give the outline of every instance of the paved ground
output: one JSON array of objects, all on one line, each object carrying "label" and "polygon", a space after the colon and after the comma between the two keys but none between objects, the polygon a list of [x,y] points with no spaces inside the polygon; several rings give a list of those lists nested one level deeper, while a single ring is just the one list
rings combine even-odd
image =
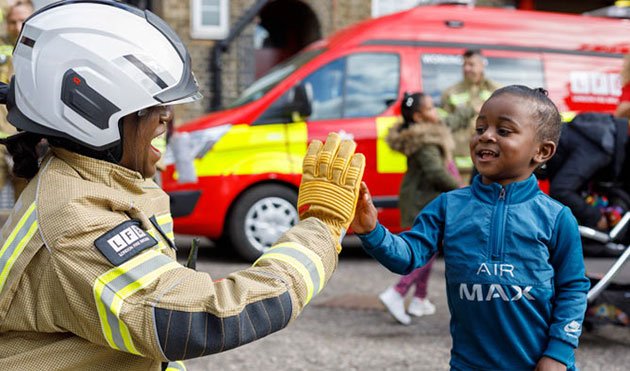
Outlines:
[{"label": "paved ground", "polygon": [[[345,249],[338,269],[326,288],[295,322],[285,329],[264,339],[227,352],[185,362],[190,371],[215,370],[346,370],[447,370],[451,342],[448,330],[449,317],[445,297],[444,266],[442,259],[436,261],[430,283],[430,300],[437,304],[438,310],[435,315],[417,319],[408,327],[398,325],[385,311],[377,299],[378,293],[394,282],[395,276],[367,257],[357,249]],[[581,370],[630,370],[630,330],[611,326],[602,326],[583,336],[576,357]],[[213,278],[223,277],[233,271],[244,268],[248,265],[226,256],[216,249],[203,250],[197,270],[211,272]],[[598,260],[595,265],[604,266],[612,261]],[[181,261],[185,260],[186,249],[180,249]],[[630,278],[630,264],[623,271]]]}]

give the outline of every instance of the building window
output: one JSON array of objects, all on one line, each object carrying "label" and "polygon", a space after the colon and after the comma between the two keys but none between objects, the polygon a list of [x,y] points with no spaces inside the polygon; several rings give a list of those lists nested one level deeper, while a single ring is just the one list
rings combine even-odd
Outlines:
[{"label": "building window", "polygon": [[201,39],[223,39],[228,35],[229,29],[229,0],[191,0],[191,37]]}]

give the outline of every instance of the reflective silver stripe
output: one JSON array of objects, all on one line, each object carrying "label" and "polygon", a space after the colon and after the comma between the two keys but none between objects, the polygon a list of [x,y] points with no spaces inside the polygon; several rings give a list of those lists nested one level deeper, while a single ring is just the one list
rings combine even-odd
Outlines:
[{"label": "reflective silver stripe", "polygon": [[181,361],[177,361],[173,362],[169,362],[167,366],[166,371],[186,371],[186,368],[183,362]]},{"label": "reflective silver stripe", "polygon": [[279,253],[287,255],[292,257],[302,263],[309,273],[313,284],[313,291],[314,295],[320,292],[321,289],[320,284],[320,280],[321,278],[315,265],[310,258],[300,251],[293,248],[283,247],[285,246],[279,246],[279,247],[272,249],[273,253]]},{"label": "reflective silver stripe", "polygon": [[173,220],[171,215],[169,212],[168,214],[164,214],[157,217],[156,216],[156,220],[160,226],[162,230],[167,236],[170,239],[174,242],[173,224]]},{"label": "reflective silver stripe", "polygon": [[35,203],[32,203],[27,210],[8,237],[0,250],[0,292],[3,289],[9,274],[13,265],[28,243],[37,230],[38,226],[37,219],[37,214],[35,211]]},{"label": "reflective silver stripe", "polygon": [[304,303],[308,304],[313,296],[317,295],[323,287],[325,283],[325,269],[321,257],[311,250],[295,242],[286,242],[272,247],[255,262],[252,266],[256,266],[260,263],[267,260],[274,260],[281,261],[293,267],[301,276],[306,287],[306,297]]},{"label": "reflective silver stripe", "polygon": [[124,300],[139,290],[149,285],[163,273],[167,271],[181,266],[170,258],[154,250],[148,250],[118,267],[113,268],[96,279],[93,290],[103,334],[112,348],[135,354],[140,354],[133,344],[128,328],[120,319]]}]

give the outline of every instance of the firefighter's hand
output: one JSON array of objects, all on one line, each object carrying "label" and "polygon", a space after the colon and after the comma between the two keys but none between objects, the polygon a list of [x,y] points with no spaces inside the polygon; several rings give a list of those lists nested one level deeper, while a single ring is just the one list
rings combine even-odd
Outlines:
[{"label": "firefighter's hand", "polygon": [[350,226],[355,233],[364,234],[371,232],[376,227],[377,219],[377,210],[373,204],[369,190],[365,182],[361,183],[359,198],[356,207],[355,217]]},{"label": "firefighter's hand", "polygon": [[359,193],[359,189],[365,166],[365,158],[363,154],[355,154],[356,142],[349,140],[342,140],[338,134],[330,133],[325,144],[315,139],[309,146],[303,162],[303,174],[298,197],[298,210],[301,220],[310,217],[315,217],[327,224],[337,244],[337,252],[341,250],[341,241],[352,220]]}]

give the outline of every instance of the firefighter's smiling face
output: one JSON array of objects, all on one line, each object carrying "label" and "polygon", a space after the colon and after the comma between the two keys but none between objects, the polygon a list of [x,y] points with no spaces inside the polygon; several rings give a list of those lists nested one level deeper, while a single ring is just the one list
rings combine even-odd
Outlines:
[{"label": "firefighter's smiling face", "polygon": [[173,119],[173,115],[172,108],[168,106],[156,106],[125,116],[123,120],[123,153],[119,164],[129,169],[137,171],[145,178],[151,178],[156,174],[157,168],[157,164],[163,154],[155,147],[150,143],[156,138],[166,133],[168,123]]}]

